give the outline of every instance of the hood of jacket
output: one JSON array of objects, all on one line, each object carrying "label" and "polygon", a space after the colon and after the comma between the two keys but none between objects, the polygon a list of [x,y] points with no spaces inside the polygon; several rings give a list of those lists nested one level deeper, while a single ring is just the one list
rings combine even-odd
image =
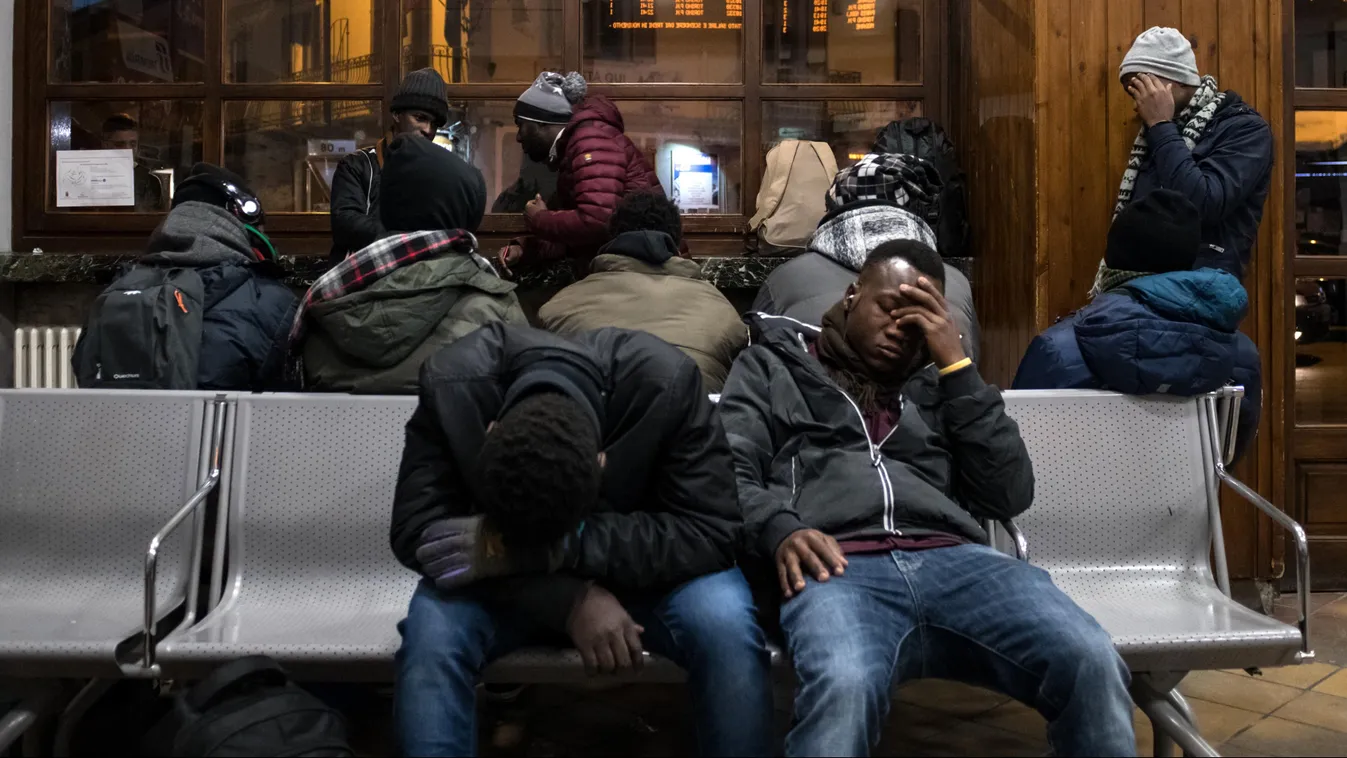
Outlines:
[{"label": "hood of jacket", "polygon": [[305,316],[312,319],[315,327],[328,335],[335,349],[359,363],[378,368],[395,366],[405,360],[423,343],[461,298],[479,293],[496,296],[512,293],[516,285],[504,280],[474,255],[449,254],[441,257],[417,262],[399,269],[369,286],[336,299],[314,305]]},{"label": "hood of jacket", "polygon": [[1136,278],[1120,287],[1164,318],[1194,323],[1227,332],[1234,332],[1248,312],[1248,296],[1239,279],[1224,270],[1206,268],[1193,271],[1181,271]]},{"label": "hood of jacket", "polygon": [[598,121],[611,125],[619,131],[625,131],[624,120],[618,107],[608,97],[601,95],[591,95],[581,102],[574,110],[567,127],[567,131],[573,131],[576,126],[587,121]]},{"label": "hood of jacket", "polygon": [[1130,394],[1168,393],[1189,396],[1212,391],[1226,384],[1232,377],[1238,350],[1236,335],[1239,321],[1247,307],[1247,297],[1232,274],[1205,269],[1194,272],[1177,272],[1140,278],[1100,296],[1073,316],[1075,339],[1087,368],[1106,388]]},{"label": "hood of jacket", "polygon": [[668,233],[645,230],[624,232],[616,236],[599,250],[600,255],[618,255],[656,266],[658,266],[679,255],[679,246]]},{"label": "hood of jacket", "polygon": [[253,262],[252,248],[243,224],[231,214],[222,208],[202,202],[187,201],[174,208],[150,236],[146,254],[140,262],[149,264],[194,267],[203,267],[226,263],[247,264]]},{"label": "hood of jacket", "polygon": [[865,201],[844,206],[826,215],[809,242],[808,248],[854,271],[859,271],[868,253],[883,242],[902,239],[920,240],[935,249],[937,240],[929,225],[912,213],[882,201]]}]

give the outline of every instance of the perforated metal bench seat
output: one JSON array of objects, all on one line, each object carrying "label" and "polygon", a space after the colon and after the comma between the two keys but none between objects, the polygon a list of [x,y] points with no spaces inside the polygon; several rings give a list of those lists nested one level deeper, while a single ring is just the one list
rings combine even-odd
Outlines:
[{"label": "perforated metal bench seat", "polygon": [[[143,628],[143,557],[149,536],[194,494],[202,466],[200,440],[210,395],[202,393],[0,390],[0,674],[47,677],[120,677],[117,650]],[[163,616],[184,600],[187,536],[169,544],[163,559],[157,616]]]},{"label": "perforated metal bench seat", "polygon": [[[1297,661],[1303,641],[1298,629],[1240,606],[1220,590],[1211,567],[1212,534],[1219,523],[1214,419],[1203,412],[1204,398],[1142,398],[1088,391],[1005,392],[1007,411],[1018,423],[1033,461],[1036,485],[1034,505],[1015,520],[1029,541],[1032,563],[1049,571],[1057,585],[1102,624],[1133,672],[1177,671],[1281,665]],[[1217,547],[1218,564],[1223,565],[1224,551]]]}]

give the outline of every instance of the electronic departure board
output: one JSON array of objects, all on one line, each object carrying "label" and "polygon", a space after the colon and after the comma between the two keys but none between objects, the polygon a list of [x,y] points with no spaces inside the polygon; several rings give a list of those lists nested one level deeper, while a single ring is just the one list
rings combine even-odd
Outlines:
[{"label": "electronic departure board", "polygon": [[[636,30],[737,30],[742,28],[743,7],[742,0],[642,0],[626,3],[609,1],[607,26],[613,29]],[[632,9],[637,11],[633,16]]]},{"label": "electronic departure board", "polygon": [[[812,0],[812,14],[810,20],[810,31],[817,33],[827,33],[829,18],[830,13],[836,13],[843,16],[848,29],[864,31],[876,29],[876,0]],[[789,24],[788,10],[791,0],[783,0],[783,32]]]}]

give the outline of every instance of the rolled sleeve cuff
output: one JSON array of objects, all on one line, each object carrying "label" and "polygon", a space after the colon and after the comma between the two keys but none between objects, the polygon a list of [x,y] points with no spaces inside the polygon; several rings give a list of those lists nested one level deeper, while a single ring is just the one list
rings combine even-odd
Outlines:
[{"label": "rolled sleeve cuff", "polygon": [[776,550],[782,542],[794,532],[809,528],[794,512],[782,511],[772,516],[765,526],[760,537],[758,546],[760,554],[764,557],[770,559],[774,558]]}]

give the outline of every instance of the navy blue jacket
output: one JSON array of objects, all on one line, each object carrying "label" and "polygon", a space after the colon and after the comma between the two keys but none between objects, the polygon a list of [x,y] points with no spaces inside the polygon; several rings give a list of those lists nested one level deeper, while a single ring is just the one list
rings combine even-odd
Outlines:
[{"label": "navy blue jacket", "polygon": [[195,268],[203,281],[205,298],[198,375],[198,389],[220,391],[259,391],[285,389],[284,372],[289,330],[297,310],[298,298],[282,281],[279,267],[255,261],[250,242],[243,224],[222,208],[198,202],[185,202],[172,210],[150,238],[147,255],[140,262],[152,265]]},{"label": "navy blue jacket", "polygon": [[1212,391],[1232,382],[1244,386],[1246,393],[1238,424],[1237,454],[1241,454],[1256,433],[1261,409],[1261,371],[1257,347],[1237,328],[1248,307],[1247,293],[1234,276],[1211,268],[1141,277],[1107,292],[1037,336],[1022,359],[1012,389],[1104,389],[1138,395],[1162,393],[1190,396]]},{"label": "navy blue jacket", "polygon": [[1149,154],[1139,171],[1133,194],[1135,200],[1160,187],[1180,192],[1198,208],[1202,218],[1204,242],[1222,248],[1224,252],[1207,251],[1198,260],[1197,267],[1221,268],[1243,279],[1257,234],[1269,188],[1274,149],[1273,137],[1266,121],[1234,92],[1227,92],[1225,101],[1191,151],[1184,142],[1179,127],[1172,122],[1162,123],[1147,131]]}]

